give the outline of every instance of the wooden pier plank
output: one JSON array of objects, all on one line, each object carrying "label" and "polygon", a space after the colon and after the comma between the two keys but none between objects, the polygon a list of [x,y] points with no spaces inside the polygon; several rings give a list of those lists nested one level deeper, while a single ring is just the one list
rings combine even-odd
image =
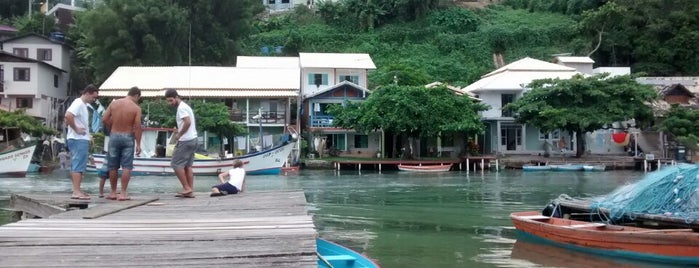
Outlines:
[{"label": "wooden pier plank", "polygon": [[[146,267],[157,266],[180,267],[317,267],[315,237],[317,236],[311,216],[307,214],[305,196],[301,191],[270,192],[262,192],[211,198],[204,193],[197,193],[197,198],[180,199],[168,194],[141,196],[132,196],[133,200],[122,202],[99,199],[89,201],[87,209],[72,211],[51,215],[46,219],[30,219],[0,226],[0,267]],[[38,204],[69,204],[72,200],[63,196],[26,196],[22,198]]]}]

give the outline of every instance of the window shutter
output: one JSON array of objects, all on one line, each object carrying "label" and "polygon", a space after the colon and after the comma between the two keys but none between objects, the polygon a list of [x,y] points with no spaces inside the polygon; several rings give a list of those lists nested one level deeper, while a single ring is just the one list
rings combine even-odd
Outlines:
[{"label": "window shutter", "polygon": [[322,85],[328,85],[328,74],[322,74]]},{"label": "window shutter", "polygon": [[310,85],[314,85],[314,75],[313,73],[309,73],[308,76],[308,84]]}]

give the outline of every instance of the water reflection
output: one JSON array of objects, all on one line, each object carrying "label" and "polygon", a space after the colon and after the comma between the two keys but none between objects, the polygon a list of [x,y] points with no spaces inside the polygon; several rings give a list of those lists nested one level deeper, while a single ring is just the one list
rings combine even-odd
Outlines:
[{"label": "water reflection", "polygon": [[[257,191],[303,189],[309,203],[309,209],[321,237],[340,243],[370,256],[384,267],[540,267],[548,266],[581,267],[591,258],[587,255],[565,255],[567,261],[556,264],[548,263],[536,256],[513,256],[518,243],[508,215],[513,211],[540,210],[552,199],[563,193],[578,197],[606,194],[618,186],[637,180],[643,173],[620,171],[591,173],[577,172],[533,172],[505,171],[498,173],[479,173],[449,172],[434,174],[423,174],[400,172],[374,172],[304,170],[288,176],[250,176],[247,184],[249,195]],[[0,179],[0,206],[7,207],[6,198],[12,192],[69,192],[70,182],[67,174],[55,173],[50,176],[41,175],[19,179]],[[143,195],[154,192],[173,192],[179,190],[179,184],[174,177],[146,177],[134,177],[129,186],[132,195]],[[217,181],[216,177],[196,177],[195,184],[197,191],[206,191]],[[83,184],[88,192],[97,193],[97,176],[88,175]],[[629,267],[649,267],[645,266],[624,266]]]}]

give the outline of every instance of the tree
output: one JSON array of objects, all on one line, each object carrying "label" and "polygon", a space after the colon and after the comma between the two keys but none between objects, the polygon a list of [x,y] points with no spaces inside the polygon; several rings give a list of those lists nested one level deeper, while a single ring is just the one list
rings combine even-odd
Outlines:
[{"label": "tree", "polygon": [[35,12],[37,13],[33,13],[31,17],[23,16],[18,16],[13,19],[13,26],[18,30],[18,34],[36,33],[40,35],[47,36],[54,30],[55,23],[54,19],[46,16],[39,12]]},{"label": "tree", "polygon": [[584,138],[583,134],[600,129],[605,125],[634,118],[640,123],[652,120],[652,110],[647,104],[658,96],[656,92],[650,85],[641,85],[629,76],[618,76],[610,77],[603,75],[585,77],[581,75],[577,75],[569,79],[547,79],[535,80],[528,85],[531,90],[514,102],[504,108],[514,110],[518,122],[530,124],[538,128],[543,132],[559,129],[573,133],[577,133],[577,149],[576,157],[581,157],[585,150]]},{"label": "tree", "polygon": [[38,120],[31,116],[27,114],[24,109],[21,109],[10,112],[0,110],[0,126],[7,128],[18,128],[21,132],[29,134],[35,137],[40,137],[46,135],[55,135],[58,133],[56,131],[44,125]]},{"label": "tree", "polygon": [[408,138],[431,137],[448,134],[480,134],[484,132],[484,126],[478,113],[488,109],[484,104],[475,102],[466,95],[459,96],[445,87],[428,88],[416,86],[407,86],[387,85],[373,92],[363,103],[345,103],[344,106],[336,105],[330,107],[328,112],[334,116],[333,125],[341,128],[352,129],[364,133],[379,130],[403,136]]},{"label": "tree", "polygon": [[203,65],[232,65],[240,51],[240,43],[252,30],[251,21],[254,13],[262,10],[262,3],[253,0],[229,1],[208,1],[204,0],[182,1],[138,0],[108,0],[94,9],[78,13],[76,17],[76,26],[70,33],[71,38],[77,42],[77,54],[94,72],[95,84],[104,81],[118,66],[131,65],[181,65],[189,63]]},{"label": "tree", "polygon": [[694,151],[699,150],[698,143],[699,145],[699,110],[690,109],[676,105],[673,105],[667,115],[665,120],[659,124],[659,129],[673,134],[675,137],[681,144]]}]

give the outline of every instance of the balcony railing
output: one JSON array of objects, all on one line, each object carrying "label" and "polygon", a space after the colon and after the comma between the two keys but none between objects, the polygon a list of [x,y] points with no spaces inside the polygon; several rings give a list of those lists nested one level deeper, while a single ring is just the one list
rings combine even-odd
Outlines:
[{"label": "balcony railing", "polygon": [[318,116],[311,116],[311,127],[332,127],[332,123],[334,118],[333,116],[325,115],[322,115]]},{"label": "balcony railing", "polygon": [[230,110],[229,112],[230,120],[234,122],[247,123],[260,124],[258,123],[267,124],[284,124],[286,119],[286,113],[282,112],[263,112],[262,116],[259,120],[252,118],[257,115],[257,112],[253,112],[249,113],[242,111]]}]

